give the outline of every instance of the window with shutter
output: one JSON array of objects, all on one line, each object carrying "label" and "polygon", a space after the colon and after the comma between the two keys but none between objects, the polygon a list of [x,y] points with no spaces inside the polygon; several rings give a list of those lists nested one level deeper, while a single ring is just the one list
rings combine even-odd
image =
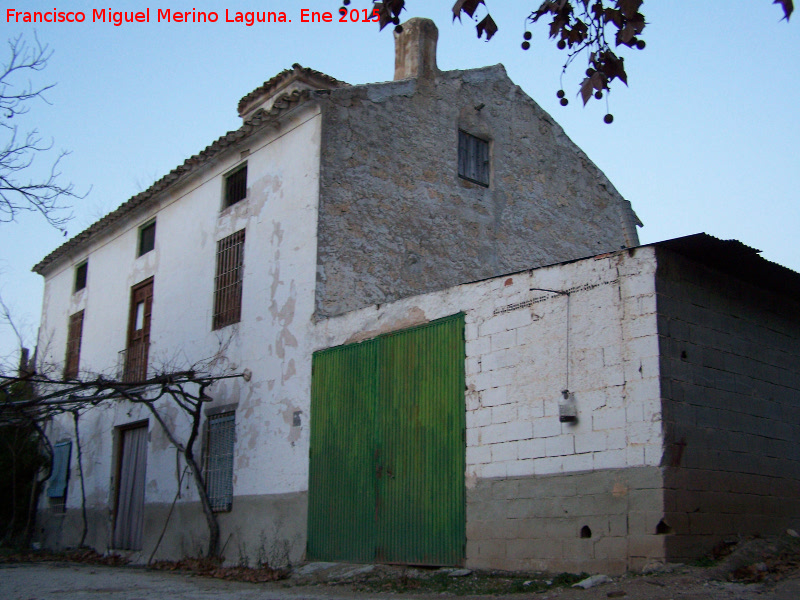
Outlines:
[{"label": "window with shutter", "polygon": [[486,187],[488,187],[490,182],[490,173],[489,142],[480,138],[474,136],[460,129],[458,134],[458,175],[462,178]]},{"label": "window with shutter", "polygon": [[138,256],[141,256],[153,250],[154,248],[156,228],[156,222],[153,221],[141,227],[139,231],[139,241]]},{"label": "window with shutter", "polygon": [[247,164],[228,175],[225,180],[225,195],[223,208],[227,208],[240,201],[246,198],[247,190]]},{"label": "window with shutter", "polygon": [[131,302],[129,312],[128,337],[127,347],[125,353],[125,364],[123,378],[124,382],[141,382],[146,379],[149,350],[150,333],[153,299],[153,277],[133,287],[131,293]]},{"label": "window with shutter", "polygon": [[65,379],[76,378],[79,372],[79,364],[82,335],[82,330],[84,315],[84,311],[80,311],[70,316],[68,328],[66,354],[64,370],[63,374]]},{"label": "window with shutter", "polygon": [[88,261],[85,261],[76,267],[75,271],[75,275],[74,292],[78,292],[86,287],[87,280],[88,266]]},{"label": "window with shutter", "polygon": [[65,510],[71,452],[71,441],[59,442],[53,446],[53,458],[52,469],[47,491],[47,496],[53,509],[62,512]]}]

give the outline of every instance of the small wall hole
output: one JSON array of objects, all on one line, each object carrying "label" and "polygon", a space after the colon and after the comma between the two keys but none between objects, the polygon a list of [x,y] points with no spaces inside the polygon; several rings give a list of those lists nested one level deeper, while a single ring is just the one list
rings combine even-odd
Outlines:
[{"label": "small wall hole", "polygon": [[680,356],[682,360],[686,360],[688,358],[687,353],[685,350],[682,350]]},{"label": "small wall hole", "polygon": [[672,529],[669,525],[665,523],[663,519],[659,521],[656,527],[656,535],[664,535],[672,533]]},{"label": "small wall hole", "polygon": [[591,538],[592,534],[591,529],[587,526],[583,526],[580,531],[580,537],[585,539],[587,538]]}]

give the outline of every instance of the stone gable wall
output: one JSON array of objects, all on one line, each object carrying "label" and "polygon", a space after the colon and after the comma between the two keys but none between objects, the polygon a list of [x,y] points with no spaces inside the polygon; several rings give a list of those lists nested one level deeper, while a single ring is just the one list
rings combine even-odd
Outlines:
[{"label": "stone gable wall", "polygon": [[[338,315],[347,311],[515,271],[547,265],[636,245],[635,214],[598,168],[571,141],[554,121],[507,77],[501,65],[481,69],[440,73],[433,79],[413,79],[339,89],[320,94],[323,116],[316,310],[318,317]],[[458,129],[490,141],[491,182],[488,188],[458,177]]]}]

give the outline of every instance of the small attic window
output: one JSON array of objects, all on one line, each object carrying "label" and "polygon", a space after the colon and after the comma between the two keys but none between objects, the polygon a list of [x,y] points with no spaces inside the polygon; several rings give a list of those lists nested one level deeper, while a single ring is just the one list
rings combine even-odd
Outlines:
[{"label": "small attic window", "polygon": [[76,267],[75,272],[74,293],[84,289],[86,286],[87,281],[88,265],[88,261],[85,261]]},{"label": "small attic window", "polygon": [[459,177],[489,188],[490,179],[489,168],[489,142],[485,140],[472,135],[462,130],[458,130],[458,173]]},{"label": "small attic window", "polygon": [[226,176],[225,181],[225,193],[223,209],[227,208],[240,201],[246,198],[247,188],[247,164],[244,165]]},{"label": "small attic window", "polygon": [[153,250],[154,246],[156,229],[156,221],[154,220],[139,228],[139,247],[137,256],[141,256]]}]

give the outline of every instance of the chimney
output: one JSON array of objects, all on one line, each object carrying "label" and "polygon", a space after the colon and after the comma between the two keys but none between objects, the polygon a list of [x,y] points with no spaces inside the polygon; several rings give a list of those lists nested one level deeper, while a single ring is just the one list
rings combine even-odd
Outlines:
[{"label": "chimney", "polygon": [[429,19],[415,17],[402,24],[402,33],[395,33],[395,69],[394,80],[413,78],[429,77],[435,75],[438,71],[436,64],[436,48],[438,37],[438,30],[433,21]]}]

